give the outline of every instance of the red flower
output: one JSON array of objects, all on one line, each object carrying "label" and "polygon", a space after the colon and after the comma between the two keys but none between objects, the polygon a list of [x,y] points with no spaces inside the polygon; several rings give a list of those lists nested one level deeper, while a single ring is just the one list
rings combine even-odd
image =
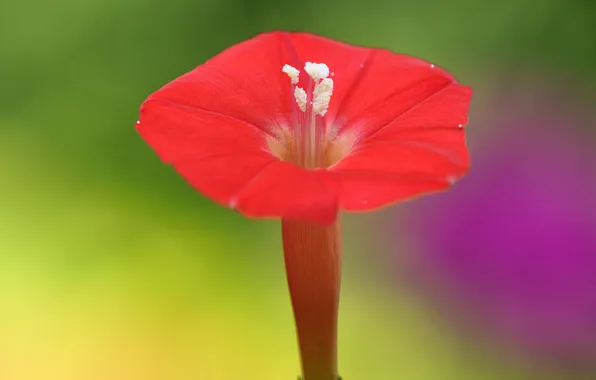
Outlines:
[{"label": "red flower", "polygon": [[432,64],[384,50],[356,47],[309,34],[276,32],[261,35],[232,47],[152,94],[142,106],[138,130],[164,161],[172,164],[196,189],[219,203],[236,209],[244,215],[258,217],[281,216],[286,270],[296,324],[304,380],[334,380],[338,379],[337,358],[337,324],[341,271],[341,227],[337,216],[339,210],[365,211],[427,192],[446,188],[469,169],[469,160],[464,134],[471,89],[457,84],[452,76]]},{"label": "red flower", "polygon": [[[384,50],[352,46],[321,37],[302,33],[273,32],[260,35],[230,48],[152,94],[143,104],[137,127],[142,137],[196,189],[213,200],[252,217],[278,217],[329,224],[335,220],[339,209],[363,212],[427,192],[445,189],[468,170],[469,160],[463,127],[466,123],[471,89],[458,84],[450,74],[431,64],[418,59]],[[298,82],[289,78],[298,71]],[[306,62],[322,62],[324,65],[311,65]]]}]

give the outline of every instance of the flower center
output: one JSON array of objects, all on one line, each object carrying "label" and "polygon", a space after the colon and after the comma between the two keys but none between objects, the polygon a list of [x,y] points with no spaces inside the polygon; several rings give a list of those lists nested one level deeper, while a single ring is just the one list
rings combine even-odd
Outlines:
[{"label": "flower center", "polygon": [[276,155],[284,160],[293,162],[302,167],[311,169],[325,167],[336,161],[332,145],[328,144],[323,117],[327,112],[333,90],[333,79],[329,78],[329,67],[323,63],[306,62],[304,70],[309,76],[305,87],[298,86],[301,71],[289,65],[284,65],[282,71],[290,77],[292,101],[292,128],[284,132],[282,137],[284,141],[283,147],[270,146]]}]

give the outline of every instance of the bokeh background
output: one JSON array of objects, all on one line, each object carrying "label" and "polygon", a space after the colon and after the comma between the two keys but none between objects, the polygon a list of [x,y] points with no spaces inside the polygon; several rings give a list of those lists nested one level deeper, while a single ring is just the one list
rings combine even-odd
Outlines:
[{"label": "bokeh background", "polygon": [[300,369],[283,269],[279,225],[274,221],[251,221],[216,206],[193,191],[143,143],[134,129],[140,104],[148,94],[231,45],[263,31],[278,29],[309,31],[355,44],[385,47],[436,62],[475,90],[468,130],[474,166],[469,176],[448,193],[425,197],[372,214],[345,216],[345,261],[340,330],[340,369],[346,380],[437,379],[592,379],[596,365],[596,249],[595,152],[596,48],[596,8],[590,1],[535,0],[471,1],[394,1],[390,0],[273,2],[262,0],[58,0],[2,0],[0,10],[0,380],[175,380],[294,379]]}]

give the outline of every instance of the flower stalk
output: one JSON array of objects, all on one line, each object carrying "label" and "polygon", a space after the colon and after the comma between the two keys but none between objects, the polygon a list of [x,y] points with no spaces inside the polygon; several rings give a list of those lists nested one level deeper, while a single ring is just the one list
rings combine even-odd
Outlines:
[{"label": "flower stalk", "polygon": [[337,355],[337,328],[341,275],[341,254],[340,221],[339,216],[334,224],[326,226],[311,222],[282,220],[282,235],[286,270],[299,344],[303,380],[338,380]]}]

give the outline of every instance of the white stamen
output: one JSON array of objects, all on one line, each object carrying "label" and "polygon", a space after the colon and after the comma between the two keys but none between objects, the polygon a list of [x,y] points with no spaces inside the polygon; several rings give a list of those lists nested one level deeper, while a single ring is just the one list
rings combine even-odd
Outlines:
[{"label": "white stamen", "polygon": [[305,112],[306,109],[307,97],[306,91],[304,89],[300,87],[296,87],[294,92],[294,96],[298,105],[301,110],[301,111]]},{"label": "white stamen", "polygon": [[[307,104],[312,107],[312,112],[317,115],[324,116],[327,112],[333,90],[334,83],[332,79],[328,78],[330,74],[329,67],[323,63],[306,62],[304,69],[314,82],[314,88],[312,94],[312,99],[308,102],[308,95],[304,88],[296,86],[294,89],[294,97],[301,111],[306,112]],[[294,85],[298,83],[300,71],[287,64],[282,67],[282,71],[288,75]],[[335,74],[331,72],[331,77]]]},{"label": "white stamen", "polygon": [[325,78],[319,83],[315,87],[313,93],[313,111],[320,116],[324,116],[327,112],[330,101],[331,96],[333,92],[333,80],[329,78]]},{"label": "white stamen", "polygon": [[287,64],[285,64],[282,69],[282,71],[288,75],[291,79],[291,83],[294,84],[298,83],[300,71],[297,69]]},{"label": "white stamen", "polygon": [[327,65],[323,63],[318,63],[306,62],[304,69],[308,74],[316,83],[321,79],[326,79],[329,75],[329,69]]}]

